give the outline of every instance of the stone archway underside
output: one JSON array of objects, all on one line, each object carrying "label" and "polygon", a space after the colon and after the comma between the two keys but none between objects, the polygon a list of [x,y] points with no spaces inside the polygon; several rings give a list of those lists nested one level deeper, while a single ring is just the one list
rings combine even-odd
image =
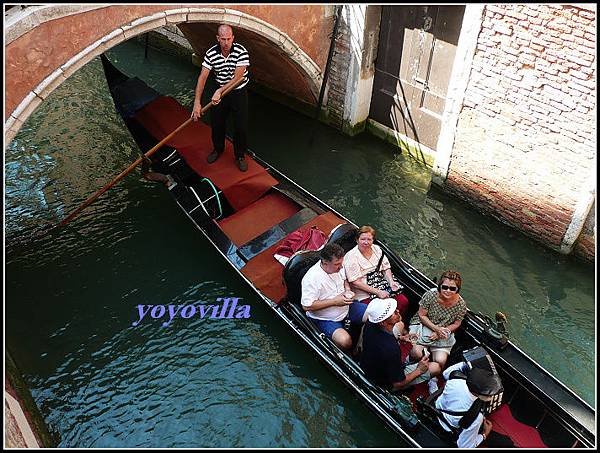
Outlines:
[{"label": "stone archway underside", "polygon": [[[47,61],[45,49],[51,54],[61,35],[54,30],[51,23],[58,19],[33,22],[30,33],[21,31],[6,47],[5,60],[6,87],[5,96],[5,143],[9,143],[29,116],[47,96],[77,70],[108,49],[137,35],[171,24],[187,27],[189,36],[193,41],[213,34],[217,23],[226,23],[232,25],[236,31],[236,39],[243,40],[251,55],[265,56],[263,62],[254,57],[257,74],[262,83],[272,83],[276,90],[290,95],[308,103],[316,103],[322,77],[321,68],[285,33],[274,26],[252,15],[236,10],[225,8],[185,8],[155,11],[161,7],[129,7],[130,17],[135,17],[138,10],[154,9],[153,14],[142,17],[120,26],[85,47],[68,60],[54,69]],[[116,12],[111,7],[88,10],[78,15],[70,12],[70,19],[80,27],[91,26],[103,13],[109,22]],[[46,71],[46,76],[37,77],[40,83],[31,82],[29,87],[21,83],[24,71],[31,70],[32,66],[40,72]],[[207,48],[207,42],[190,42],[198,54]],[[38,39],[41,49],[27,47],[33,39]],[[97,16],[87,21],[76,20],[83,15],[93,14]],[[66,36],[73,36],[73,30]]]}]

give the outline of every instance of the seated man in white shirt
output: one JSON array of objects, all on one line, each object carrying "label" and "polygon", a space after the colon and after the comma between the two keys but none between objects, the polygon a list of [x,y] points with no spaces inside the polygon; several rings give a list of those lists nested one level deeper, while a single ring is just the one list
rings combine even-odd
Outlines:
[{"label": "seated man in white shirt", "polygon": [[344,328],[344,319],[349,318],[351,323],[356,324],[364,323],[367,305],[354,300],[354,295],[347,280],[342,266],[344,255],[344,249],[337,244],[333,243],[324,245],[320,252],[321,259],[307,271],[302,280],[302,294],[301,303],[308,316],[317,326],[323,332],[341,348],[348,351],[352,349],[352,339],[350,335]]},{"label": "seated man in white shirt", "polygon": [[[446,431],[458,433],[457,446],[461,448],[475,448],[488,437],[492,429],[492,423],[482,415],[483,402],[490,401],[500,387],[500,380],[492,371],[479,368],[469,369],[467,362],[461,362],[448,368],[443,372],[443,376],[447,381],[442,394],[435,400],[435,407],[442,412],[443,420],[437,420]],[[451,415],[443,411],[467,412],[472,409],[472,422],[468,424],[468,415]],[[467,379],[461,378],[454,378],[450,376],[452,372],[457,370],[467,375]],[[460,424],[463,417],[467,420]],[[479,432],[483,425],[482,433]]]}]

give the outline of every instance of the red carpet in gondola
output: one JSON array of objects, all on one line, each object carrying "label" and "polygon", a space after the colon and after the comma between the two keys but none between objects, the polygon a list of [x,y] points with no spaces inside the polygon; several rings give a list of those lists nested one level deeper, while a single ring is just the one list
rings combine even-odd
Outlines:
[{"label": "red carpet in gondola", "polygon": [[[258,199],[278,182],[261,166],[247,155],[248,171],[240,172],[235,163],[232,143],[226,140],[224,154],[214,163],[210,165],[206,161],[206,156],[212,151],[211,132],[210,127],[198,120],[187,126],[166,143],[170,146],[175,148],[193,170],[200,175],[209,178],[218,188],[222,190],[225,197],[235,210],[242,209]],[[157,140],[161,140],[183,123],[190,117],[190,112],[174,99],[170,97],[163,96],[156,99],[135,114],[135,119],[143,125]]]},{"label": "red carpet in gondola", "polygon": [[239,247],[268,230],[273,226],[290,217],[300,210],[299,206],[288,198],[278,193],[270,193],[248,206],[218,222],[220,227],[235,245]]},{"label": "red carpet in gondola", "polygon": [[503,404],[500,408],[488,416],[493,425],[493,431],[510,437],[517,448],[547,448],[537,430],[533,427],[522,423],[518,421],[513,417],[508,404]]}]

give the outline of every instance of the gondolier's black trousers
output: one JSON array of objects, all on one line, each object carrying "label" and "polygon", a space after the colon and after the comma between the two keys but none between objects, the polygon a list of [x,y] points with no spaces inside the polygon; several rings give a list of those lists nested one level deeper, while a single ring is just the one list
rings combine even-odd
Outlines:
[{"label": "gondolier's black trousers", "polygon": [[212,141],[214,150],[221,154],[224,150],[226,127],[228,117],[232,112],[234,121],[234,134],[233,138],[234,146],[234,153],[236,158],[243,157],[247,150],[248,95],[246,87],[238,90],[235,89],[231,91],[216,105],[211,108]]}]

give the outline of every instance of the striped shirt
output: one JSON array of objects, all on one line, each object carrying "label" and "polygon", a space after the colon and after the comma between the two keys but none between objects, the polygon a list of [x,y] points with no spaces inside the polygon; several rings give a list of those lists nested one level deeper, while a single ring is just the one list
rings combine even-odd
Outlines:
[{"label": "striped shirt", "polygon": [[[235,68],[240,66],[249,67],[249,55],[246,49],[240,44],[234,42],[232,46],[228,57],[223,57],[219,44],[213,46],[207,50],[201,65],[209,70],[214,70],[217,82],[221,87],[233,79],[235,72]],[[249,80],[248,75],[248,71],[246,68],[243,75],[244,81],[235,89],[238,90],[246,86]]]}]

